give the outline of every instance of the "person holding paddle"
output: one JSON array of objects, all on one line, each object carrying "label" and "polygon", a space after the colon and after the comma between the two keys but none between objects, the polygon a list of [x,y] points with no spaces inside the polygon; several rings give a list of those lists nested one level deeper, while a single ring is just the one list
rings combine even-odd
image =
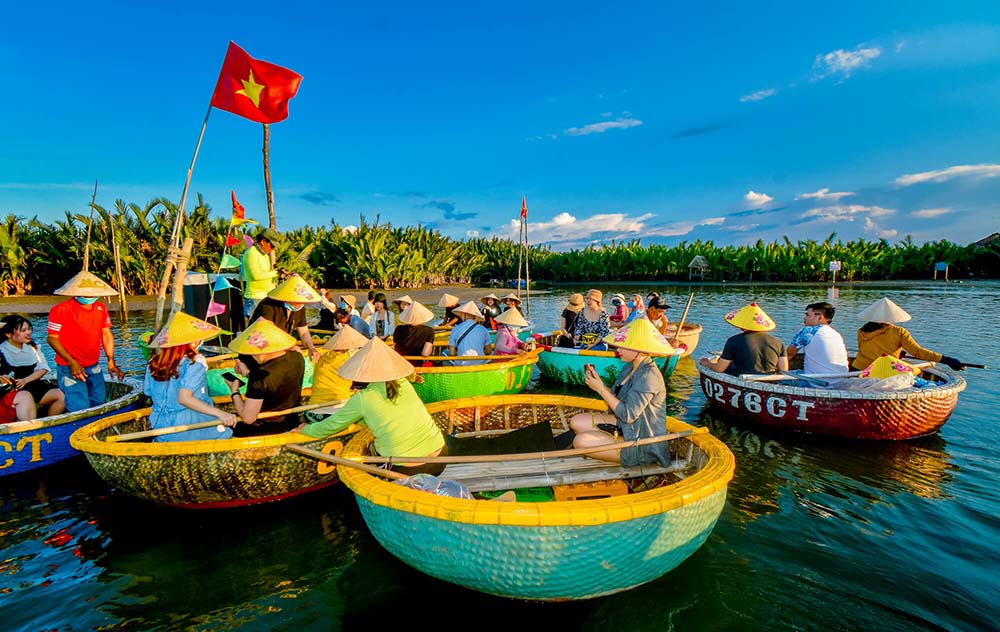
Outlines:
[{"label": "person holding paddle", "polygon": [[[622,441],[626,442],[666,435],[666,385],[662,374],[651,357],[672,355],[675,351],[664,337],[645,319],[637,319],[604,338],[605,343],[616,348],[616,354],[625,364],[614,386],[609,390],[591,364],[586,367],[586,385],[603,398],[612,413],[578,413],[571,418],[570,427],[576,435],[573,442],[573,448],[584,448]],[[656,443],[591,454],[595,458],[628,466],[654,462],[667,467],[671,463],[668,443]]]},{"label": "person holding paddle", "polygon": [[[357,390],[339,410],[319,421],[298,426],[297,431],[309,437],[320,438],[332,435],[354,423],[363,421],[374,436],[374,446],[379,455],[387,457],[430,457],[447,455],[445,439],[407,378],[415,371],[413,366],[378,338],[373,338],[339,368],[339,376],[353,381]],[[413,463],[406,466],[394,465],[392,469],[407,475],[422,473],[437,475],[445,468],[444,464]]]},{"label": "person holding paddle", "polygon": [[857,331],[858,352],[851,366],[857,370],[863,370],[883,354],[899,358],[904,349],[910,356],[923,360],[943,363],[954,371],[964,370],[968,365],[955,358],[946,356],[924,348],[917,344],[908,330],[893,323],[910,321],[912,316],[885,296],[874,303],[861,313],[860,318],[869,321]]},{"label": "person holding paddle", "polygon": [[235,415],[216,408],[208,391],[206,358],[196,351],[202,341],[216,337],[223,331],[219,327],[181,312],[175,312],[148,345],[154,351],[147,367],[143,389],[152,401],[152,411],[149,416],[150,428],[155,429],[199,423],[215,419],[223,425],[158,436],[154,441],[180,441],[226,439],[231,437],[238,419]]}]

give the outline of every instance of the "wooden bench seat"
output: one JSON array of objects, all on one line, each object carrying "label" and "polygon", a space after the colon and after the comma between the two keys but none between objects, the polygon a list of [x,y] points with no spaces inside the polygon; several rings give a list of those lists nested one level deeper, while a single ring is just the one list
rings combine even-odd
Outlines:
[{"label": "wooden bench seat", "polygon": [[499,462],[449,464],[439,477],[464,483],[472,492],[509,490],[532,487],[543,487],[631,478],[684,471],[688,465],[687,459],[675,459],[667,468],[653,463],[629,468],[584,456],[571,456],[560,458]]}]

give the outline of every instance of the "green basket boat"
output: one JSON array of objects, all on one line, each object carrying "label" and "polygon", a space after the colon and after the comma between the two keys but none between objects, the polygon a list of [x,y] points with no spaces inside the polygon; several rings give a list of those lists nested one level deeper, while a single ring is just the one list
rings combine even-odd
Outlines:
[{"label": "green basket boat", "polygon": [[[286,444],[298,444],[330,454],[339,454],[347,440],[359,427],[354,425],[331,437],[312,439],[296,432],[251,437],[214,440],[155,442],[150,441],[106,442],[107,436],[149,430],[150,407],[108,417],[79,428],[70,436],[70,445],[84,454],[93,468],[108,484],[129,495],[161,505],[186,508],[223,508],[271,502],[327,487],[339,481],[335,466],[283,449]],[[216,405],[225,408],[227,398],[216,398]]]},{"label": "green basket boat", "polygon": [[416,374],[423,379],[412,384],[424,404],[450,399],[479,396],[510,394],[520,393],[527,385],[531,378],[534,367],[540,356],[540,348],[523,355],[505,356],[492,356],[493,359],[484,364],[457,366],[436,366],[415,368]]},{"label": "green basket boat", "polygon": [[[611,351],[601,351],[581,350],[552,346],[560,332],[554,332],[542,338],[543,350],[539,356],[538,365],[542,377],[552,380],[575,385],[585,385],[585,364],[592,364],[604,383],[610,387],[615,383],[624,363]],[[682,353],[678,348],[677,354],[670,356],[653,358],[665,378],[670,378]]]},{"label": "green basket boat", "polygon": [[[483,592],[509,598],[548,601],[588,599],[627,590],[656,579],[678,566],[701,546],[709,536],[723,508],[736,460],[723,442],[674,418],[666,419],[669,432],[693,431],[697,433],[671,441],[672,465],[627,468],[582,456],[560,457],[552,453],[536,461],[537,474],[525,476],[524,461],[517,462],[518,472],[507,475],[501,466],[514,466],[513,461],[478,464],[483,478],[468,477],[470,464],[448,465],[440,478],[464,481],[472,491],[538,486],[539,475],[552,482],[559,498],[563,479],[580,480],[580,470],[565,470],[573,461],[603,477],[588,480],[624,480],[629,493],[609,497],[533,502],[442,497],[383,480],[358,469],[341,467],[340,478],[355,494],[364,519],[377,540],[403,562],[433,577]],[[439,402],[426,407],[443,430],[460,436],[488,436],[546,421],[555,432],[565,431],[573,413],[607,409],[601,400],[555,395],[509,395]],[[373,436],[364,428],[345,447],[343,457],[356,459],[372,453]]]}]

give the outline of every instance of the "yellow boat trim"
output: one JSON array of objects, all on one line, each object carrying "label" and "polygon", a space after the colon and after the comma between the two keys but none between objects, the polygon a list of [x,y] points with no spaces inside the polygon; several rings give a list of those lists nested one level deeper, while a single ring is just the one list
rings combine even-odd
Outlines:
[{"label": "yellow boat trim", "polygon": [[[663,488],[617,497],[576,501],[560,501],[539,503],[468,500],[442,497],[401,486],[349,467],[338,468],[341,480],[359,496],[379,505],[406,512],[448,521],[472,524],[536,527],[547,526],[589,526],[621,522],[662,513],[694,503],[726,489],[735,469],[735,457],[723,442],[708,434],[700,434],[686,438],[704,453],[707,461],[702,468],[682,481]],[[603,400],[555,395],[503,395],[452,400],[428,404],[427,409],[432,413],[451,408],[478,406],[499,406],[507,403],[560,404],[597,410],[606,410]],[[346,458],[360,457],[373,438],[368,429],[362,429],[347,445],[341,455]],[[695,427],[668,416],[667,429],[671,432],[689,430]]]}]

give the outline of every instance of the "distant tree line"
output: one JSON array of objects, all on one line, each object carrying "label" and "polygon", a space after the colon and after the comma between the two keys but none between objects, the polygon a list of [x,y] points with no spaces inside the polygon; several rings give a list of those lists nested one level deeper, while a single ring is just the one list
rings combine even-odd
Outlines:
[{"label": "distant tree line", "polygon": [[[829,261],[841,261],[838,281],[927,279],[937,262],[948,262],[950,278],[1000,277],[1000,239],[986,245],[960,245],[944,240],[916,245],[909,236],[894,245],[885,239],[842,242],[833,232],[824,241],[807,240],[774,242],[740,246],[717,246],[711,241],[681,242],[674,246],[641,244],[639,240],[622,241],[556,253],[546,246],[531,246],[528,264],[532,280],[560,282],[614,281],[687,281],[691,261],[698,255],[706,260],[705,280],[829,282]],[[376,218],[372,224],[361,217],[357,228],[349,230],[332,221],[329,227],[305,227],[283,232],[277,265],[298,273],[321,287],[400,288],[517,278],[521,246],[515,241],[497,238],[452,239],[424,226],[395,227]],[[90,214],[65,213],[65,218],[49,223],[8,214],[0,227],[0,295],[49,294],[80,269]],[[141,205],[118,200],[112,208],[95,207],[90,248],[90,272],[115,283],[111,226],[119,243],[126,293],[155,294],[169,245],[176,205],[162,197]],[[195,240],[189,269],[217,272],[230,226],[229,215],[214,217],[200,194],[187,215],[182,232]],[[243,252],[242,242],[228,251],[237,257]],[[252,236],[255,226],[245,228]]]}]

